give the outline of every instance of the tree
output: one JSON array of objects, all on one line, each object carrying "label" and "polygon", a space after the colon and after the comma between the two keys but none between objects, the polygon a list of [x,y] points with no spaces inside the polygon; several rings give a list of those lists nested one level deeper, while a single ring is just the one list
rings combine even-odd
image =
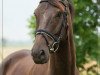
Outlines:
[{"label": "tree", "polygon": [[86,60],[87,56],[93,59],[95,59],[93,58],[97,59],[100,53],[98,47],[98,34],[97,27],[100,26],[99,21],[98,23],[99,16],[98,7],[97,7],[98,5],[96,1],[95,3],[91,0],[86,0],[88,1],[82,0],[74,0],[75,13],[74,24],[74,33],[76,46],[77,54],[77,65],[80,66],[82,66],[80,65],[84,63],[88,60],[87,59]]},{"label": "tree", "polygon": [[[99,5],[98,2],[94,2],[91,0],[74,0],[75,14],[73,26],[75,27],[73,27],[74,29],[74,37],[76,46],[76,50],[77,54],[76,52],[77,61],[77,65],[80,66],[86,62],[87,62],[87,57],[93,59],[97,60],[98,56],[99,58],[100,52],[98,48],[98,33],[97,29],[100,25],[100,22],[98,22],[99,16],[98,8],[99,9],[97,6]],[[33,36],[36,25],[35,19],[34,15],[32,16],[31,17],[29,21],[29,28],[31,29],[31,33]]]},{"label": "tree", "polygon": [[32,16],[31,17],[28,21],[29,23],[28,27],[30,30],[30,34],[33,39],[34,37],[36,26],[36,19],[34,15]]}]

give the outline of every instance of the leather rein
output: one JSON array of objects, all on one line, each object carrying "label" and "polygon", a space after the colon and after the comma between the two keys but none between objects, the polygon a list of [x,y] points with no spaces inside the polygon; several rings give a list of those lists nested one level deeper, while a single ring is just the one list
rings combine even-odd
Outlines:
[{"label": "leather rein", "polygon": [[[35,35],[42,35],[44,38],[49,49],[49,51],[50,53],[55,53],[58,50],[59,46],[62,36],[63,33],[62,33],[62,29],[64,27],[66,29],[66,33],[68,29],[68,25],[66,25],[67,24],[67,11],[66,11],[66,5],[62,1],[58,1],[61,2],[65,6],[65,11],[64,12],[62,12],[62,15],[63,15],[63,21],[62,21],[61,28],[60,28],[60,33],[58,37],[52,33],[48,32],[48,31],[42,29],[36,30],[36,34]],[[47,38],[45,37],[48,36],[53,42],[52,44],[49,44],[49,42],[48,41]],[[49,1],[45,0],[45,1],[40,1],[40,3],[47,2],[55,7],[57,7],[55,5],[51,4]],[[45,36],[45,35],[47,35]]]}]

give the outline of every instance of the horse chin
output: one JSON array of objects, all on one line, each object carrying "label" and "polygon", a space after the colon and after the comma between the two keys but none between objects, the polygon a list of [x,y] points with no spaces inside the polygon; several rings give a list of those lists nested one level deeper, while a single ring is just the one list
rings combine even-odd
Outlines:
[{"label": "horse chin", "polygon": [[36,65],[37,64],[44,64],[48,62],[46,61],[34,61]]},{"label": "horse chin", "polygon": [[47,63],[49,59],[45,59],[41,60],[33,58],[34,63],[37,64],[43,64]]},{"label": "horse chin", "polygon": [[44,64],[48,62],[49,61],[34,61],[36,65],[37,64]]}]

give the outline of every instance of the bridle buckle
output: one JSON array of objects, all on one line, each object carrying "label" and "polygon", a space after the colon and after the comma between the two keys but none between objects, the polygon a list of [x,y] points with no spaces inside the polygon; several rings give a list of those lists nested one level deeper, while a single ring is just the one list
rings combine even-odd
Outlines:
[{"label": "bridle buckle", "polygon": [[58,52],[57,51],[59,47],[59,43],[58,42],[54,42],[50,47],[49,45],[49,51],[52,53]]}]

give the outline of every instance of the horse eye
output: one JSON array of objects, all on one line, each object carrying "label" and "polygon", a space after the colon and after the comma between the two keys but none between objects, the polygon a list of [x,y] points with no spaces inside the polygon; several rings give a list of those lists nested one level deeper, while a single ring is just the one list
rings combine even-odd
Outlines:
[{"label": "horse eye", "polygon": [[56,17],[60,17],[61,16],[61,12],[58,12],[56,15]]}]

